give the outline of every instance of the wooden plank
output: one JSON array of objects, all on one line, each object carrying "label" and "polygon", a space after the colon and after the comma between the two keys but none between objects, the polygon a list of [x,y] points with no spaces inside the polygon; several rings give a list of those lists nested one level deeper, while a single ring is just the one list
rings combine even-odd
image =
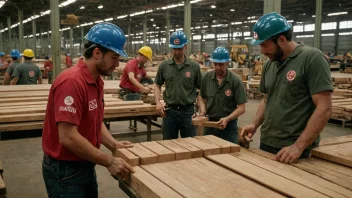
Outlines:
[{"label": "wooden plank", "polygon": [[262,184],[278,191],[288,196],[300,198],[299,197],[305,198],[308,197],[312,198],[314,197],[318,198],[319,197],[329,197],[310,189],[304,186],[282,177],[264,169],[258,167],[252,164],[232,156],[228,154],[221,154],[219,155],[213,155],[207,156],[207,158],[232,170]]},{"label": "wooden plank", "polygon": [[348,143],[343,143],[341,144],[318,147],[314,149],[312,149],[311,154],[316,157],[324,159],[330,161],[340,164],[352,167],[352,142],[346,142]]},{"label": "wooden plank", "polygon": [[152,142],[146,142],[140,143],[140,144],[153,152],[158,155],[158,162],[160,163],[164,162],[175,161],[176,155],[175,156],[175,152],[172,151],[154,141],[150,141]]},{"label": "wooden plank", "polygon": [[0,175],[0,196],[3,195],[7,196],[6,195],[6,187],[2,177]]},{"label": "wooden plank", "polygon": [[191,159],[192,155],[191,151],[188,150],[171,141],[172,140],[161,140],[163,141],[158,141],[156,142],[162,145],[168,149],[174,152],[175,154],[175,160]]},{"label": "wooden plank", "polygon": [[129,184],[133,189],[143,197],[154,198],[181,198],[182,196],[167,186],[159,180],[141,168],[137,166],[133,168],[137,171],[131,175],[130,179]]},{"label": "wooden plank", "polygon": [[352,142],[352,135],[348,135],[346,136],[342,136],[330,138],[324,139],[321,140],[319,144],[320,148],[322,146],[334,145],[348,142]]},{"label": "wooden plank", "polygon": [[171,141],[184,148],[190,151],[191,153],[192,158],[202,157],[203,155],[203,150],[193,145],[185,139],[181,138],[180,139],[176,139],[172,140]]},{"label": "wooden plank", "polygon": [[0,161],[0,174],[4,173],[3,172],[3,166],[1,160]]},{"label": "wooden plank", "polygon": [[[145,170],[152,175],[180,194],[184,197],[200,198],[207,197],[209,198],[228,197],[284,197],[283,196],[244,177],[237,174],[217,165],[219,169],[225,170],[226,174],[223,173],[219,170],[197,160],[202,158],[196,158],[194,159],[190,159],[159,164],[146,165],[140,166]],[[243,190],[248,188],[250,185],[250,190]]]},{"label": "wooden plank", "polygon": [[126,162],[132,166],[138,166],[140,161],[140,158],[137,156],[133,154],[133,153],[126,149],[118,149],[114,152],[114,156],[117,157],[121,158]]},{"label": "wooden plank", "polygon": [[34,114],[29,114],[11,115],[1,115],[0,118],[0,123],[17,122],[33,121],[37,121],[44,120],[45,114],[46,113],[32,113]]},{"label": "wooden plank", "polygon": [[2,103],[6,103],[21,102],[27,102],[42,101],[47,101],[48,99],[48,97],[25,97],[21,98],[10,98],[0,99],[0,104]]},{"label": "wooden plank", "polygon": [[348,197],[352,195],[352,191],[350,191],[342,187],[309,173],[293,166],[291,166],[269,159],[249,151],[245,149],[242,149],[241,152],[233,153],[231,155],[250,163],[264,169],[300,184],[301,184],[309,188],[319,192],[327,196],[332,197],[338,197],[342,198],[344,197]]},{"label": "wooden plank", "polygon": [[147,149],[141,145],[137,143],[135,143],[134,145],[133,143],[133,148],[127,148],[127,150],[128,150],[137,156],[140,157],[140,163],[138,164],[143,165],[157,163],[158,161],[158,155]]},{"label": "wooden plank", "polygon": [[221,154],[223,154],[223,148],[225,148],[229,147],[230,149],[231,150],[227,153],[240,152],[241,147],[238,145],[228,141],[222,139],[213,135],[208,135],[206,136],[201,137],[205,139],[206,139],[211,142],[221,147]]},{"label": "wooden plank", "polygon": [[220,147],[214,144],[206,142],[207,141],[202,141],[195,138],[184,138],[184,139],[192,144],[197,147],[203,150],[203,156],[213,155],[220,154],[221,150]]},{"label": "wooden plank", "polygon": [[30,97],[48,97],[49,93],[49,91],[30,91],[24,92],[25,91],[21,92],[16,92],[4,93],[0,94],[0,98],[2,99],[7,98],[13,98]]},{"label": "wooden plank", "polygon": [[195,136],[194,138],[198,139],[198,140],[207,142],[208,143],[216,145],[220,147],[220,152],[221,154],[230,153],[231,149],[231,147],[227,145],[220,145],[216,144],[205,138],[203,137],[205,136]]},{"label": "wooden plank", "polygon": [[31,130],[42,129],[43,127],[44,122],[42,121],[39,121],[35,122],[26,122],[14,123],[4,124],[0,124],[0,132],[7,132],[16,131],[27,130]]},{"label": "wooden plank", "polygon": [[[291,165],[318,176],[338,185],[350,190],[352,190],[352,170],[351,168],[334,163],[324,160],[313,157],[311,158],[305,159],[301,159]],[[249,151],[256,153],[267,158],[271,159],[275,158],[275,155],[258,149],[249,149]]]}]

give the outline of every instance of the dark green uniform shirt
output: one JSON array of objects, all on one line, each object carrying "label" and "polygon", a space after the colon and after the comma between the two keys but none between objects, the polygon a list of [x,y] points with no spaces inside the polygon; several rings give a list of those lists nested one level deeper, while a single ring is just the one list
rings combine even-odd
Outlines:
[{"label": "dark green uniform shirt", "polygon": [[[265,118],[261,128],[261,142],[272,147],[280,148],[291,145],[297,140],[305,128],[316,107],[312,99],[311,95],[324,91],[333,91],[329,64],[320,51],[314,48],[302,45],[298,45],[291,55],[280,66],[278,62],[268,61],[264,66],[259,90],[268,96],[265,112]],[[314,143],[307,148],[309,149],[318,145],[320,139],[319,136]]]},{"label": "dark green uniform shirt", "polygon": [[186,105],[193,104],[196,99],[196,90],[200,88],[201,84],[202,77],[199,64],[187,58],[185,58],[184,64],[177,65],[173,59],[166,60],[161,63],[158,70],[157,74],[155,78],[155,83],[161,87],[164,83],[166,88],[163,94],[163,98],[167,105]]},{"label": "dark green uniform shirt", "polygon": [[213,118],[221,118],[225,117],[229,115],[236,109],[238,105],[246,103],[247,101],[245,90],[242,81],[238,75],[233,73],[227,69],[225,77],[220,86],[216,78],[215,70],[206,73],[203,78],[201,87],[200,92],[200,96],[207,100],[207,108],[206,112],[208,117]]},{"label": "dark green uniform shirt", "polygon": [[13,74],[12,73],[12,78],[18,77],[19,79],[17,85],[38,84],[37,83],[38,78],[41,76],[41,72],[39,68],[39,67],[31,62],[25,62],[21,64],[19,64],[17,65]]},{"label": "dark green uniform shirt", "polygon": [[[14,73],[16,67],[19,63],[20,62],[16,61],[14,62],[10,65],[7,67],[6,72],[7,73],[8,73],[10,77],[9,81],[11,81],[13,78],[12,74]],[[9,83],[10,82],[6,83],[9,84]]]}]

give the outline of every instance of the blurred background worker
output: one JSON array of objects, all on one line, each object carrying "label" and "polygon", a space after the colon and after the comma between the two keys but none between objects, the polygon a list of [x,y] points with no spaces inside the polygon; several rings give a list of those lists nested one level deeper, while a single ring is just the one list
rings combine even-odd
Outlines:
[{"label": "blurred background worker", "polygon": [[10,85],[11,80],[13,79],[12,74],[14,73],[15,69],[19,63],[19,60],[21,56],[20,52],[16,49],[12,49],[10,53],[10,57],[12,58],[12,62],[7,68],[4,77],[3,85]]},{"label": "blurred background worker", "polygon": [[[135,59],[131,60],[127,63],[125,67],[121,78],[120,87],[121,88],[120,92],[120,96],[122,97],[127,94],[135,93],[139,93],[141,92],[145,94],[151,93],[151,89],[149,87],[145,86],[140,82],[144,78],[149,78],[146,73],[145,68],[145,64],[148,60],[152,63],[152,50],[149,46],[145,46],[141,48],[140,48],[137,56]],[[152,80],[151,83],[153,82]]]},{"label": "blurred background worker", "polygon": [[5,54],[4,52],[0,52],[0,68],[0,72],[3,72],[1,70],[6,70],[6,69],[8,65],[8,63],[6,59]]},{"label": "blurred background worker", "polygon": [[48,84],[52,84],[52,75],[53,75],[52,71],[53,67],[52,62],[49,58],[49,56],[45,56],[44,68],[44,72],[45,72],[48,79]]},{"label": "blurred background worker", "polygon": [[245,113],[245,104],[247,101],[246,95],[241,78],[227,69],[228,63],[231,61],[229,53],[224,47],[217,47],[212,54],[211,60],[214,66],[214,70],[206,73],[202,80],[199,98],[200,113],[199,116],[205,116],[209,117],[209,121],[213,121],[218,122],[219,128],[210,128],[206,127],[204,130],[204,135],[214,135],[223,139],[234,143],[238,143],[238,130],[237,121],[239,116]]},{"label": "blurred background worker", "polygon": [[72,66],[72,60],[69,53],[67,54],[66,55],[66,64],[67,68],[73,67]]},{"label": "blurred background worker", "polygon": [[42,80],[40,68],[31,61],[34,57],[34,52],[30,49],[25,49],[23,53],[24,59],[24,63],[20,64],[17,65],[12,76],[13,78],[11,82],[11,85],[19,85],[38,84],[42,84]]}]

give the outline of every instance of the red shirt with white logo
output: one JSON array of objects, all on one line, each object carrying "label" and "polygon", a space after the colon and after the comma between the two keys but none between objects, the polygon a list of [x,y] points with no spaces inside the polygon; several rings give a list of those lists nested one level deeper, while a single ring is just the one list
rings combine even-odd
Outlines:
[{"label": "red shirt with white logo", "polygon": [[78,126],[78,132],[92,144],[95,148],[100,148],[101,140],[101,129],[104,115],[103,92],[104,81],[100,78],[94,80],[83,60],[79,60],[77,66],[63,72],[58,76],[51,87],[48,100],[44,123],[42,138],[42,144],[44,153],[57,160],[80,161],[84,161],[82,159],[59,143],[59,133],[57,123],[60,122],[64,122],[71,123]]},{"label": "red shirt with white logo", "polygon": [[140,90],[139,88],[134,86],[133,84],[129,79],[128,74],[129,72],[133,72],[134,74],[134,76],[139,83],[143,77],[146,76],[146,72],[144,66],[141,66],[139,67],[137,59],[132,59],[134,60],[130,60],[126,65],[122,75],[120,83],[120,87],[123,88],[128,89],[134,92],[140,92]]}]

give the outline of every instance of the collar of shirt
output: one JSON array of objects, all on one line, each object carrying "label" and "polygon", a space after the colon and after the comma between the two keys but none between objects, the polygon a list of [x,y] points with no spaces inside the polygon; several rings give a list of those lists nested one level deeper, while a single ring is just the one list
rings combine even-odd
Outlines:
[{"label": "collar of shirt", "polygon": [[83,60],[79,60],[78,64],[77,66],[81,68],[82,72],[86,82],[90,84],[94,84],[97,83],[98,86],[102,86],[104,83],[100,76],[97,79],[97,81],[95,81],[93,77],[89,71],[88,67],[87,66],[84,62]]},{"label": "collar of shirt", "polygon": [[286,65],[287,61],[297,56],[301,51],[304,45],[305,44],[299,44],[299,46],[298,44],[292,53],[291,53],[287,59],[281,62],[282,61],[276,61],[277,67],[279,68],[283,66],[284,65]]},{"label": "collar of shirt", "polygon": [[[231,71],[227,69],[226,70],[226,75],[224,79],[224,81],[230,81],[230,76],[231,74],[230,73]],[[216,73],[214,69],[214,74],[213,74],[211,79],[213,80],[217,80],[216,77]]]},{"label": "collar of shirt", "polygon": [[[185,58],[183,63],[180,64],[184,64],[186,67],[186,65],[189,66],[190,64],[189,60],[185,55],[184,58]],[[171,59],[170,58],[168,64],[171,65],[177,65],[175,61],[174,62],[174,58]]]}]

